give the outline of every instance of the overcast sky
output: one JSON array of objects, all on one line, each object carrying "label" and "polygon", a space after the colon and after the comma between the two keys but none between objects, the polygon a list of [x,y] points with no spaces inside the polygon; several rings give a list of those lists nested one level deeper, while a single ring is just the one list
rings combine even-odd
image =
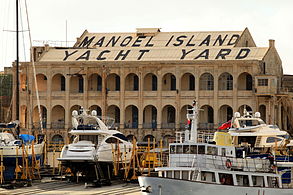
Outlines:
[{"label": "overcast sky", "polygon": [[[135,32],[136,28],[161,28],[162,32],[179,31],[236,31],[243,30],[248,27],[258,47],[267,47],[269,39],[276,39],[276,46],[283,63],[283,69],[285,74],[293,74],[293,0],[244,0],[246,1],[235,0],[126,0],[27,0],[29,19],[33,43],[36,44],[50,43],[65,46],[66,36],[66,20],[67,22],[67,37],[69,46],[73,45],[73,43],[83,32],[86,28],[89,32]],[[15,30],[15,0],[0,0],[0,71],[5,66],[10,66],[15,59],[15,33],[8,30]],[[26,32],[21,34],[20,53],[21,61],[28,60],[28,48],[29,50],[27,29],[24,0],[20,0],[22,16],[21,20],[24,27],[19,27]]]}]

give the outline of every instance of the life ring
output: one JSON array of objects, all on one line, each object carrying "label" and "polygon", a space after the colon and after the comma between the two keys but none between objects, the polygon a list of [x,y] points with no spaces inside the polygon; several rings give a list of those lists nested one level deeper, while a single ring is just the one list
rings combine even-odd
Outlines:
[{"label": "life ring", "polygon": [[232,163],[229,158],[228,160],[227,158],[226,162],[226,166],[228,169],[232,167]]}]

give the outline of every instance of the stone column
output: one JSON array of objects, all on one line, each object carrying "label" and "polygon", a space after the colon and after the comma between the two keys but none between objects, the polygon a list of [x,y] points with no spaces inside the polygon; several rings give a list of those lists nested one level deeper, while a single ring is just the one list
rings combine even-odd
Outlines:
[{"label": "stone column", "polygon": [[[70,98],[70,82],[71,76],[66,74],[64,74],[65,78],[65,99],[64,103],[65,111],[65,129],[69,129],[67,128],[71,127],[71,120],[70,105],[71,107]],[[65,73],[70,73],[70,70],[68,66],[66,66],[65,71]]]}]

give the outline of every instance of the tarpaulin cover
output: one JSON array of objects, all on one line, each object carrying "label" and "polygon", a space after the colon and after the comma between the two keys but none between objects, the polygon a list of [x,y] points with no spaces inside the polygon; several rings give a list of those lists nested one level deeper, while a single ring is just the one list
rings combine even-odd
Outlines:
[{"label": "tarpaulin cover", "polygon": [[23,143],[31,142],[36,138],[32,135],[24,134],[20,134],[19,137],[25,142]]}]

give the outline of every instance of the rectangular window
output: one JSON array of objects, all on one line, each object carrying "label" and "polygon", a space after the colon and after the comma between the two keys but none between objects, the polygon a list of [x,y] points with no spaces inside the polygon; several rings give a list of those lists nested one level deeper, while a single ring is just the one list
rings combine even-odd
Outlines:
[{"label": "rectangular window", "polygon": [[152,75],[152,91],[157,91],[157,77],[154,75]]},{"label": "rectangular window", "polygon": [[205,146],[198,146],[198,154],[205,154]]},{"label": "rectangular window", "polygon": [[79,79],[79,93],[83,93],[84,89],[83,86],[84,88],[83,83],[83,79],[81,76]]},{"label": "rectangular window", "polygon": [[183,153],[183,149],[182,145],[177,145],[177,149],[175,150],[177,150],[177,154],[182,154]]},{"label": "rectangular window", "polygon": [[138,76],[135,75],[133,78],[134,82],[133,80],[134,84],[133,82],[133,89],[134,91],[138,91],[139,87],[139,85],[138,87],[139,83]]},{"label": "rectangular window", "polygon": [[176,79],[174,75],[172,75],[171,78],[171,91],[177,90],[176,89]]},{"label": "rectangular window", "polygon": [[197,154],[197,145],[191,145],[190,148],[190,153],[193,154]]},{"label": "rectangular window", "polygon": [[190,75],[189,78],[189,90],[195,90],[195,79],[193,75]]},{"label": "rectangular window", "polygon": [[258,86],[268,86],[268,79],[258,79]]},{"label": "rectangular window", "polygon": [[97,76],[97,91],[102,91],[102,78],[99,76]]},{"label": "rectangular window", "polygon": [[61,91],[65,91],[65,77],[63,75],[61,78]]},{"label": "rectangular window", "polygon": [[120,91],[120,78],[121,77],[117,76],[115,78],[115,89],[116,91]]}]

